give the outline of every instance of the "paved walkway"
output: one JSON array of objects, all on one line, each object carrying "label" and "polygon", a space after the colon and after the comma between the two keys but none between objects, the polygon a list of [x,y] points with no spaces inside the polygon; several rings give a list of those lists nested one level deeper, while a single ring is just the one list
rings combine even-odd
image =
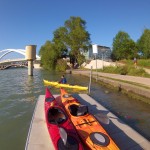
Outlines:
[{"label": "paved walkway", "polygon": [[[126,92],[125,93],[133,96],[137,99],[145,102],[150,104],[150,78],[139,77],[124,75],[113,74],[96,72],[92,72],[92,78],[94,78],[98,81],[100,81],[117,89],[120,91]],[[74,74],[79,74],[84,75],[89,77],[90,75],[90,71],[74,70],[71,72]]]},{"label": "paved walkway", "polygon": [[[118,80],[122,80],[136,83],[140,84],[144,86],[150,87],[150,78],[139,77],[133,76],[123,75],[113,74],[105,73],[97,72],[99,73],[93,72],[91,73],[94,75],[98,74],[98,76],[106,77]],[[75,70],[73,70],[74,73],[85,74],[90,74],[90,71]]]}]

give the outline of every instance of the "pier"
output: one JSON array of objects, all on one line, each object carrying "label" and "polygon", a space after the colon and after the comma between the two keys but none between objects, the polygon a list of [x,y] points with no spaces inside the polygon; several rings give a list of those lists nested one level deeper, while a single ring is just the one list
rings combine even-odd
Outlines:
[{"label": "pier", "polygon": [[[150,142],[145,138],[133,129],[130,127],[104,107],[97,102],[87,94],[75,94],[73,96],[79,99],[81,103],[88,106],[89,108],[89,112],[91,113],[99,120],[100,117],[107,114],[110,120],[110,122],[108,125],[106,124],[101,123],[101,124],[110,136],[115,142],[121,150],[131,150],[135,149],[140,150],[148,150],[150,147]],[[38,99],[32,119],[30,126],[26,143],[25,150],[35,150],[33,149],[40,150],[49,150],[47,149],[53,150],[54,148],[48,132],[48,131],[45,118],[44,105],[44,101],[45,97],[44,95],[40,95]],[[53,95],[56,97],[59,95]]]}]

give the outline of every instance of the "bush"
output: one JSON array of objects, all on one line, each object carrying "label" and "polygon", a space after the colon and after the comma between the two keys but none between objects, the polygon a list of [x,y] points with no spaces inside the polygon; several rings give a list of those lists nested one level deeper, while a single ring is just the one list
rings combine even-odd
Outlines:
[{"label": "bush", "polygon": [[102,69],[98,70],[98,71],[102,72],[111,73],[124,75],[139,76],[146,77],[150,77],[150,75],[148,73],[147,74],[143,68],[135,68],[134,66],[130,65],[126,65],[122,66],[119,66],[115,67],[117,66],[113,67],[113,66],[104,67],[103,71]]},{"label": "bush", "polygon": [[[137,66],[143,67],[150,68],[150,59],[137,59]],[[118,62],[128,65],[134,65],[134,64],[133,60],[127,60],[123,59],[125,60],[121,60]]]},{"label": "bush", "polygon": [[116,67],[110,66],[108,67],[104,67],[102,71],[102,69],[99,70],[102,72],[112,73],[116,73]]},{"label": "bush", "polygon": [[150,76],[150,75],[147,74],[143,68],[139,68],[131,67],[128,69],[128,75],[137,76],[147,77]]},{"label": "bush", "polygon": [[150,59],[141,59],[139,60],[138,61],[138,66],[142,66],[148,68],[150,68]]},{"label": "bush", "polygon": [[118,72],[122,75],[127,75],[128,73],[128,67],[126,65],[124,66],[117,67]]},{"label": "bush", "polygon": [[127,73],[127,67],[123,66],[118,66],[120,67],[116,66],[115,67],[111,66],[107,66],[109,67],[104,67],[103,70],[101,69],[98,71],[109,73],[113,73],[117,74],[126,75]]},{"label": "bush", "polygon": [[61,59],[59,59],[58,61],[57,59],[56,70],[57,71],[64,72],[67,68],[67,62],[65,60]]}]

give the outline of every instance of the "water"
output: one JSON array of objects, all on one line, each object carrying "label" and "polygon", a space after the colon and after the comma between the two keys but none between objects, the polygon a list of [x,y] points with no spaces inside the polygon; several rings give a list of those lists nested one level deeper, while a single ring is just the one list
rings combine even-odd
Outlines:
[{"label": "water", "polygon": [[[43,84],[43,79],[58,81],[62,74],[49,72],[39,69],[35,69],[33,78],[27,75],[27,69],[21,68],[23,69],[11,69],[0,71],[0,149],[5,150],[22,150],[24,149],[30,123],[34,109],[35,105],[39,95],[45,95],[45,88]],[[150,139],[150,131],[149,133],[150,125],[150,105],[140,102],[131,99],[126,96],[119,93],[114,92],[104,87],[102,87],[98,84],[93,82],[91,89],[91,96],[103,105],[108,108],[113,112],[120,117],[130,125],[143,134],[146,138]],[[69,83],[73,84],[77,84],[87,86],[89,79],[83,76],[67,74],[66,77]],[[52,93],[59,93],[59,89],[52,88]],[[69,92],[73,92],[70,89]]]}]

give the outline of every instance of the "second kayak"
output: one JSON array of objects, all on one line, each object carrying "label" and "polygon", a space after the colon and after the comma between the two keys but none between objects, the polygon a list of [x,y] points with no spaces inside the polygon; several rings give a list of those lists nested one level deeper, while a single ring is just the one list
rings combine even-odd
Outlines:
[{"label": "second kayak", "polygon": [[75,127],[79,135],[82,140],[90,149],[95,150],[119,150],[119,149],[115,143],[107,133],[94,116],[88,112],[88,108],[86,105],[82,105],[78,100],[71,95],[66,92],[62,87],[61,89],[61,102],[65,109],[68,115]]}]

